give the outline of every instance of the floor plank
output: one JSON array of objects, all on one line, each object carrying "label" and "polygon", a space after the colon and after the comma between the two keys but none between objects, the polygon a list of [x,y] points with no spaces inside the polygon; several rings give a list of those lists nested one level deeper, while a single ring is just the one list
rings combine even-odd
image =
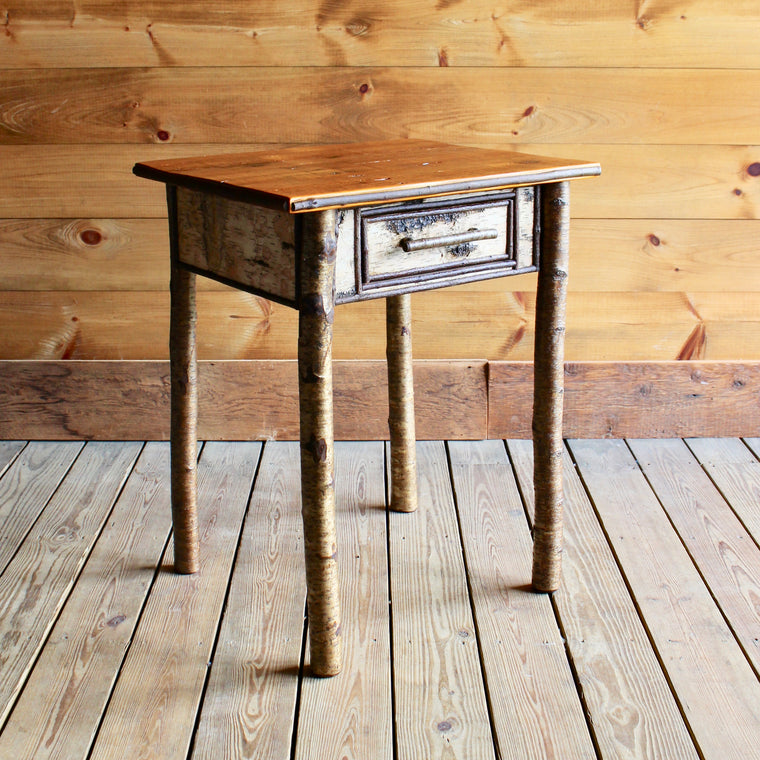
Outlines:
[{"label": "floor plank", "polygon": [[9,465],[27,445],[25,441],[0,441],[0,477],[3,474]]},{"label": "floor plank", "polygon": [[758,676],[760,676],[760,649],[757,644],[760,627],[760,550],[729,505],[715,487],[683,441],[665,440],[629,440],[629,446],[667,513],[735,636]]},{"label": "floor plank", "polygon": [[109,519],[108,528],[96,545],[48,640],[0,739],[0,756],[20,760],[55,760],[68,757],[86,757],[106,705],[168,538],[171,523],[168,484],[165,474],[169,466],[169,444],[148,443],[141,455]]},{"label": "floor plank", "polygon": [[578,441],[570,442],[572,453],[663,665],[678,696],[682,712],[705,760],[744,760],[756,753],[760,722],[757,706],[760,702],[760,684],[698,573],[624,441]]},{"label": "floor plank", "polygon": [[760,497],[760,439],[697,439],[685,441],[569,441],[565,457],[565,544],[563,585],[551,596],[529,592],[533,445],[528,441],[419,443],[420,508],[413,514],[386,513],[387,455],[382,441],[336,445],[337,520],[343,609],[344,671],[334,679],[313,679],[304,650],[305,594],[298,443],[206,443],[198,465],[203,567],[195,577],[171,573],[168,444],[130,443],[0,444],[0,553],[8,558],[0,589],[0,757],[24,760],[211,760],[296,760],[543,759],[626,760],[747,760],[760,747],[760,679],[748,660],[760,642],[750,638],[756,607],[757,502]]},{"label": "floor plank", "polygon": [[760,438],[756,447],[750,448],[753,443],[752,439],[748,439],[747,445],[739,439],[719,438],[710,439],[688,439],[687,444],[707,473],[722,493],[747,530],[754,538],[756,544],[760,545],[760,479]]},{"label": "floor plank", "polygon": [[448,444],[468,574],[492,714],[500,758],[519,760],[534,758],[592,759],[596,756],[549,595],[532,593],[530,586],[532,543],[517,485],[502,441],[452,442]]},{"label": "floor plank", "polygon": [[303,541],[300,515],[299,446],[292,441],[265,445],[243,533],[194,747],[193,760],[218,760],[252,758],[259,760],[277,760],[290,757],[304,625],[306,592],[303,565]]},{"label": "floor plank", "polygon": [[[567,641],[600,756],[604,760],[660,760],[664,758],[696,760],[697,752],[682,719],[678,706],[619,570],[617,563],[570,457],[565,450],[563,480],[565,493],[563,575],[561,587],[553,596]],[[533,453],[531,440],[510,440],[507,445],[531,517],[533,513]]]},{"label": "floor plank", "polygon": [[480,666],[479,656],[443,442],[419,442],[417,446],[419,489],[419,508],[414,514],[390,513],[389,526],[393,637],[393,657],[397,738],[397,757],[401,760],[445,758],[463,758],[467,760],[492,760],[495,755]]},{"label": "floor plank", "polygon": [[384,468],[384,448],[381,442],[366,443],[337,443],[335,452],[338,552],[342,607],[343,669],[340,678],[323,679],[305,678],[303,684],[295,758],[299,760],[365,760],[391,760],[393,756],[389,615]]},{"label": "floor plank", "polygon": [[203,449],[198,468],[199,533],[201,542],[201,566],[198,574],[181,576],[171,572],[171,544],[148,601],[93,748],[92,760],[113,760],[117,758],[185,758],[193,735],[196,714],[204,685],[232,564],[261,446],[256,443],[207,443]]},{"label": "floor plank", "polygon": [[3,571],[17,550],[26,534],[31,528],[83,446],[81,442],[72,442],[68,444],[44,442],[30,442],[12,462],[13,447],[4,447],[3,463],[7,468],[0,482],[0,571]]},{"label": "floor plank", "polygon": [[141,448],[140,444],[92,443],[86,445],[70,470],[70,474],[59,487],[0,579],[0,721],[5,720],[46,638],[109,514],[116,498]]}]

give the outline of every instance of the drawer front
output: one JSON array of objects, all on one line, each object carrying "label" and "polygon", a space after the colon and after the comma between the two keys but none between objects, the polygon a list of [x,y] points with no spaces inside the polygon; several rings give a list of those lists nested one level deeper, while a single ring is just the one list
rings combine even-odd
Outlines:
[{"label": "drawer front", "polygon": [[389,209],[362,209],[357,216],[357,230],[361,257],[359,263],[359,286],[362,291],[417,283],[423,279],[427,284],[437,280],[454,280],[501,275],[517,266],[516,247],[516,193],[512,191],[477,201],[442,201],[415,203]]}]

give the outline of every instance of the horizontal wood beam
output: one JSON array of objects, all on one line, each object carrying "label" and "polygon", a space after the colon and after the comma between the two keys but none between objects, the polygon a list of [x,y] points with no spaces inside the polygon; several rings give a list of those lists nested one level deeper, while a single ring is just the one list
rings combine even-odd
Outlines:
[{"label": "horizontal wood beam", "polygon": [[[569,438],[646,437],[757,436],[760,429],[760,362],[572,362],[565,364],[565,436]],[[0,361],[0,439],[100,440],[166,440],[169,434],[167,361]],[[418,439],[530,438],[533,368],[530,362],[416,361],[415,366],[416,422]],[[296,361],[253,361],[200,361],[200,438],[213,440],[298,439]],[[335,411],[336,439],[387,439],[387,387],[384,361],[335,361]]]},{"label": "horizontal wood beam", "polygon": [[[643,438],[756,436],[760,430],[760,362],[663,361],[658,362],[569,362],[565,364],[564,432],[565,438]],[[533,368],[531,363],[490,362],[488,366],[489,438],[529,438],[531,434],[531,408]]]},{"label": "horizontal wood beam", "polygon": [[[167,440],[169,436],[169,361],[73,361],[0,361],[0,439],[101,440]],[[298,440],[298,378],[296,361],[199,361],[199,438],[206,440]],[[419,438],[484,439],[487,434],[486,362],[482,361],[419,361],[415,363],[416,422]],[[388,438],[387,385],[385,361],[334,361],[334,411],[336,439],[373,440]]]}]

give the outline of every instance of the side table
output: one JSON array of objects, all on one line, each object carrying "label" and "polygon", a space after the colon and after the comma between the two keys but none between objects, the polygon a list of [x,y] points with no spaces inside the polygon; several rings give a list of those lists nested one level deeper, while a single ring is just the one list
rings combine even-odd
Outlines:
[{"label": "side table", "polygon": [[312,673],[322,676],[335,675],[341,668],[339,589],[336,566],[335,504],[333,478],[332,327],[334,305],[373,298],[386,298],[391,464],[391,509],[413,512],[417,503],[411,335],[410,292],[538,271],[534,364],[535,368],[533,429],[535,498],[533,584],[536,591],[555,591],[560,579],[562,500],[561,468],[564,318],[568,252],[568,180],[600,174],[600,165],[414,140],[394,140],[346,145],[310,146],[268,151],[137,163],[134,173],[166,184],[171,248],[171,482],[176,572],[191,573],[198,569],[196,489],[196,422],[197,414],[195,274],[199,274],[295,308],[299,313],[298,351],[302,501]]}]

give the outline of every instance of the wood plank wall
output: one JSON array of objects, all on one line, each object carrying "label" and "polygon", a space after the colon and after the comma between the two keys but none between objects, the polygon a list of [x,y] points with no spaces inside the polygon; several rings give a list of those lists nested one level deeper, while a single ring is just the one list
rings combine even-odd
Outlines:
[{"label": "wood plank wall", "polygon": [[[760,131],[760,6],[756,0],[658,0],[623,3],[606,0],[470,0],[296,0],[286,3],[238,0],[172,2],[168,0],[26,0],[0,10],[0,157],[0,359],[164,359],[168,352],[167,238],[162,187],[131,176],[134,161],[283,144],[399,137],[419,137],[601,161],[603,177],[573,183],[567,360],[575,361],[760,360]],[[417,359],[481,358],[492,362],[532,358],[533,279],[526,276],[414,296]],[[296,353],[294,312],[204,280],[200,294],[199,356],[204,359],[293,359]],[[344,306],[336,317],[335,357],[369,359],[385,356],[381,303]]]}]

